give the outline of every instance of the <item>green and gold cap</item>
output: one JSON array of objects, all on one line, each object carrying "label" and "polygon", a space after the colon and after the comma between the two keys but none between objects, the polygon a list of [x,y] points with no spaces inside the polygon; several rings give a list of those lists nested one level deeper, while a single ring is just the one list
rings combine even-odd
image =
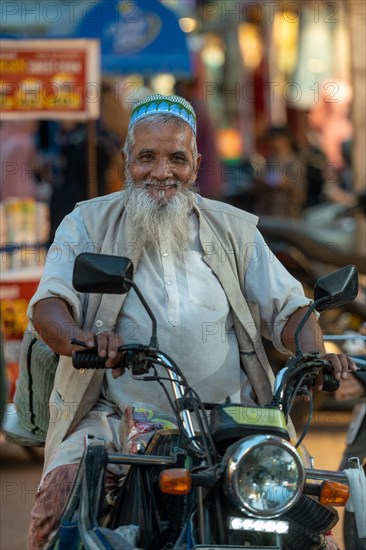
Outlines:
[{"label": "green and gold cap", "polygon": [[145,97],[133,106],[129,125],[129,129],[138,121],[150,115],[162,113],[163,114],[169,114],[177,117],[185,121],[192,129],[195,134],[196,132],[196,116],[191,104],[182,97],[174,95],[169,96],[157,94]]}]

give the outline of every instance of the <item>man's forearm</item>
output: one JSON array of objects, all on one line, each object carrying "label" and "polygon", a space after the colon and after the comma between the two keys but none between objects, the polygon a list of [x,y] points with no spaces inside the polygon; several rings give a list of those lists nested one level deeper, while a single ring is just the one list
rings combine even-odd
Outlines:
[{"label": "man's forearm", "polygon": [[37,331],[41,337],[51,348],[56,354],[71,356],[72,352],[72,348],[70,342],[71,338],[77,338],[81,335],[82,331],[75,322],[68,305],[65,301],[59,298],[47,298],[37,303],[34,307],[33,323]]},{"label": "man's forearm", "polygon": [[[299,336],[299,339],[302,351],[317,351],[324,353],[325,351],[322,331],[319,325],[316,317],[314,313],[312,313],[302,329]],[[282,332],[282,342],[291,352],[295,353],[296,349],[295,337],[295,333],[298,326],[309,308],[303,307],[294,312],[289,318]]]}]

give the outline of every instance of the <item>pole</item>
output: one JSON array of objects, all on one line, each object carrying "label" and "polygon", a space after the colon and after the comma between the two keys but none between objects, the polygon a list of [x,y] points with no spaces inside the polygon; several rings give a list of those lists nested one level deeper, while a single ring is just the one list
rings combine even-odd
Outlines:
[{"label": "pole", "polygon": [[96,124],[96,120],[88,120],[87,125],[87,164],[88,186],[88,198],[94,198],[98,196],[98,184],[97,167],[97,141]]}]

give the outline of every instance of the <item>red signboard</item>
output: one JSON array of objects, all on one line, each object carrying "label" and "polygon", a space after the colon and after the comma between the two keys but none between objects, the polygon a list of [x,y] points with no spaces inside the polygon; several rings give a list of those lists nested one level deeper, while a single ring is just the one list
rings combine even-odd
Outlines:
[{"label": "red signboard", "polygon": [[56,119],[71,118],[79,120],[96,119],[99,115],[100,85],[100,67],[99,42],[94,40],[0,40],[0,119],[28,118],[39,119]]},{"label": "red signboard", "polygon": [[1,307],[0,311],[1,317],[1,332],[3,341],[6,372],[9,384],[9,399],[12,399],[15,389],[15,383],[18,376],[18,369],[21,344],[24,332],[27,326],[27,310],[29,301],[37,289],[41,275],[42,269],[30,271],[27,275],[19,272],[10,272],[3,274],[0,283],[0,289]]}]

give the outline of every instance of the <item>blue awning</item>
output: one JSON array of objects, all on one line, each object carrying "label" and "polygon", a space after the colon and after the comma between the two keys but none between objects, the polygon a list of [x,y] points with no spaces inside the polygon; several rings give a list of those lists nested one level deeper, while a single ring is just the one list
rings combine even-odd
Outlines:
[{"label": "blue awning", "polygon": [[192,74],[191,62],[186,40],[186,36],[179,26],[177,16],[157,0],[105,0],[90,5],[90,9],[85,9],[75,27],[70,30],[70,34],[64,33],[60,34],[52,33],[52,38],[96,38],[100,40],[101,47],[102,73],[126,74],[139,73],[146,75],[161,72],[169,72],[179,76],[188,76]]}]

